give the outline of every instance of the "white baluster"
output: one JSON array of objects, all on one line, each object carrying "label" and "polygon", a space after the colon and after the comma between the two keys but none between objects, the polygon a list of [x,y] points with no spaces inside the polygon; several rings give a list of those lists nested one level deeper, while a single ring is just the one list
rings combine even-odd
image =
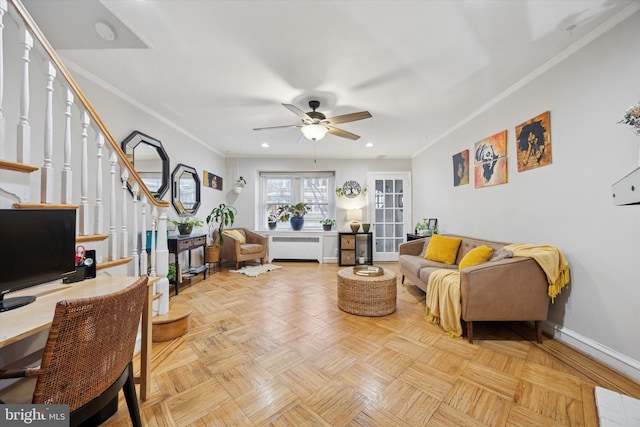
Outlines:
[{"label": "white baluster", "polygon": [[150,250],[151,255],[150,260],[150,270],[149,277],[156,277],[156,245],[157,239],[155,238],[157,229],[157,225],[158,211],[155,205],[152,210],[151,217],[151,237],[152,235],[151,242]]},{"label": "white baluster", "polygon": [[44,163],[41,169],[41,203],[53,203],[53,187],[54,181],[52,161],[53,151],[53,85],[56,75],[56,70],[52,62],[46,61],[46,75],[47,79],[46,92],[46,98],[44,132]]},{"label": "white baluster", "polygon": [[94,225],[94,234],[102,234],[104,229],[104,210],[102,197],[103,195],[103,156],[102,151],[105,143],[103,134],[98,131],[96,142],[97,147],[96,184],[96,197],[95,202]]},{"label": "white baluster", "polygon": [[167,237],[167,212],[166,208],[160,208],[158,220],[158,234],[156,256],[157,267],[156,265],[157,275],[160,279],[156,284],[157,292],[162,294],[159,300],[158,315],[167,314],[169,310],[169,282],[167,278],[168,270],[169,257]]},{"label": "white baluster", "polygon": [[132,256],[134,268],[133,276],[139,276],[140,274],[138,243],[138,198],[139,186],[137,182],[135,182],[132,188],[133,196],[133,204],[132,208],[133,212],[132,217],[133,217],[132,232]]},{"label": "white baluster", "polygon": [[4,26],[4,16],[7,11],[7,0],[0,0],[0,160],[5,158],[5,119],[3,113],[3,101],[4,79],[4,48],[3,50],[4,42],[3,34]]},{"label": "white baluster", "polygon": [[[141,274],[148,274],[148,253],[146,239],[146,217],[147,197],[143,196],[141,203],[141,225],[140,227],[142,235],[141,240],[140,263],[140,270]],[[153,241],[153,234],[152,239]]]},{"label": "white baluster", "polygon": [[129,253],[128,248],[127,215],[128,192],[127,187],[127,183],[129,172],[127,168],[123,166],[123,171],[121,175],[121,183],[122,187],[121,200],[121,228],[120,251],[120,258],[124,258],[128,256]]},{"label": "white baluster", "polygon": [[109,160],[111,165],[110,169],[111,183],[110,188],[109,209],[110,207],[109,216],[109,256],[109,260],[114,260],[118,259],[117,248],[116,216],[116,173],[117,157],[114,150],[114,152],[112,152]]},{"label": "white baluster", "polygon": [[73,184],[72,180],[71,159],[71,111],[74,101],[73,93],[68,89],[66,89],[66,93],[65,100],[66,104],[65,115],[65,132],[64,155],[64,161],[62,173],[62,190],[61,203],[66,204],[72,204],[72,192]]},{"label": "white baluster", "polygon": [[88,128],[90,121],[89,115],[85,110],[81,115],[81,171],[80,194],[81,192],[79,211],[79,235],[89,235],[89,215],[88,192]]},{"label": "white baluster", "polygon": [[22,60],[23,62],[20,100],[20,117],[17,129],[17,162],[29,164],[30,160],[31,139],[30,135],[31,129],[29,121],[29,99],[30,95],[29,88],[29,73],[30,51],[33,46],[33,41],[32,37],[26,28],[23,28],[23,55]]}]

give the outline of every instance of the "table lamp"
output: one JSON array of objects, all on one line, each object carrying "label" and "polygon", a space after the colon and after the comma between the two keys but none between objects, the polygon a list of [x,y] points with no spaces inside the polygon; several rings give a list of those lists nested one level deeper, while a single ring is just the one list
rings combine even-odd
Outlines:
[{"label": "table lamp", "polygon": [[360,227],[360,223],[357,221],[362,219],[362,209],[351,209],[347,211],[347,216],[346,214],[347,220],[348,220],[352,221],[350,225],[352,232],[357,233]]}]

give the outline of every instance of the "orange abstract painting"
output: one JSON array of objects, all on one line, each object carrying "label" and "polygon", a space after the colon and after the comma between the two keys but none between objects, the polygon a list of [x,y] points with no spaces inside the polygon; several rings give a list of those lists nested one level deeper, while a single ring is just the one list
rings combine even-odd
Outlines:
[{"label": "orange abstract painting", "polygon": [[474,179],[475,188],[478,188],[495,185],[507,183],[507,159],[506,155],[507,139],[507,129],[475,143],[475,156]]}]

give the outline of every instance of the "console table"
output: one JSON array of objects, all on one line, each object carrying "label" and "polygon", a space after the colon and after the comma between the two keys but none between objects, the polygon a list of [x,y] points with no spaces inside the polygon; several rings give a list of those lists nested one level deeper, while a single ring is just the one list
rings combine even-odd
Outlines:
[{"label": "console table", "polygon": [[[179,286],[182,282],[182,274],[186,272],[195,275],[202,273],[204,274],[204,280],[207,276],[207,269],[206,265],[198,266],[191,266],[191,251],[201,247],[203,250],[203,260],[206,243],[206,234],[200,234],[198,235],[180,236],[180,235],[168,237],[168,252],[175,255],[176,276],[173,284],[175,285],[176,295],[179,293]],[[179,261],[179,254],[188,250],[188,264],[186,268],[181,268]]]}]

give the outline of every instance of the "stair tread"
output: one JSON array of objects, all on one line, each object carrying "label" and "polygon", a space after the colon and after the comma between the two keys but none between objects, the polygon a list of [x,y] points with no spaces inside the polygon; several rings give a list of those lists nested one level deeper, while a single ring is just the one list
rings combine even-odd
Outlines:
[{"label": "stair tread", "polygon": [[172,303],[167,314],[160,315],[153,317],[152,322],[154,325],[159,324],[171,323],[183,319],[187,317],[191,314],[192,310],[191,306],[185,304],[177,303]]},{"label": "stair tread", "polygon": [[79,207],[78,205],[66,204],[42,203],[30,202],[22,202],[18,203],[14,203],[12,208],[19,209],[78,209]]},{"label": "stair tread", "polygon": [[0,169],[26,173],[30,173],[38,170],[38,167],[27,164],[15,162],[4,160],[0,160]]}]

